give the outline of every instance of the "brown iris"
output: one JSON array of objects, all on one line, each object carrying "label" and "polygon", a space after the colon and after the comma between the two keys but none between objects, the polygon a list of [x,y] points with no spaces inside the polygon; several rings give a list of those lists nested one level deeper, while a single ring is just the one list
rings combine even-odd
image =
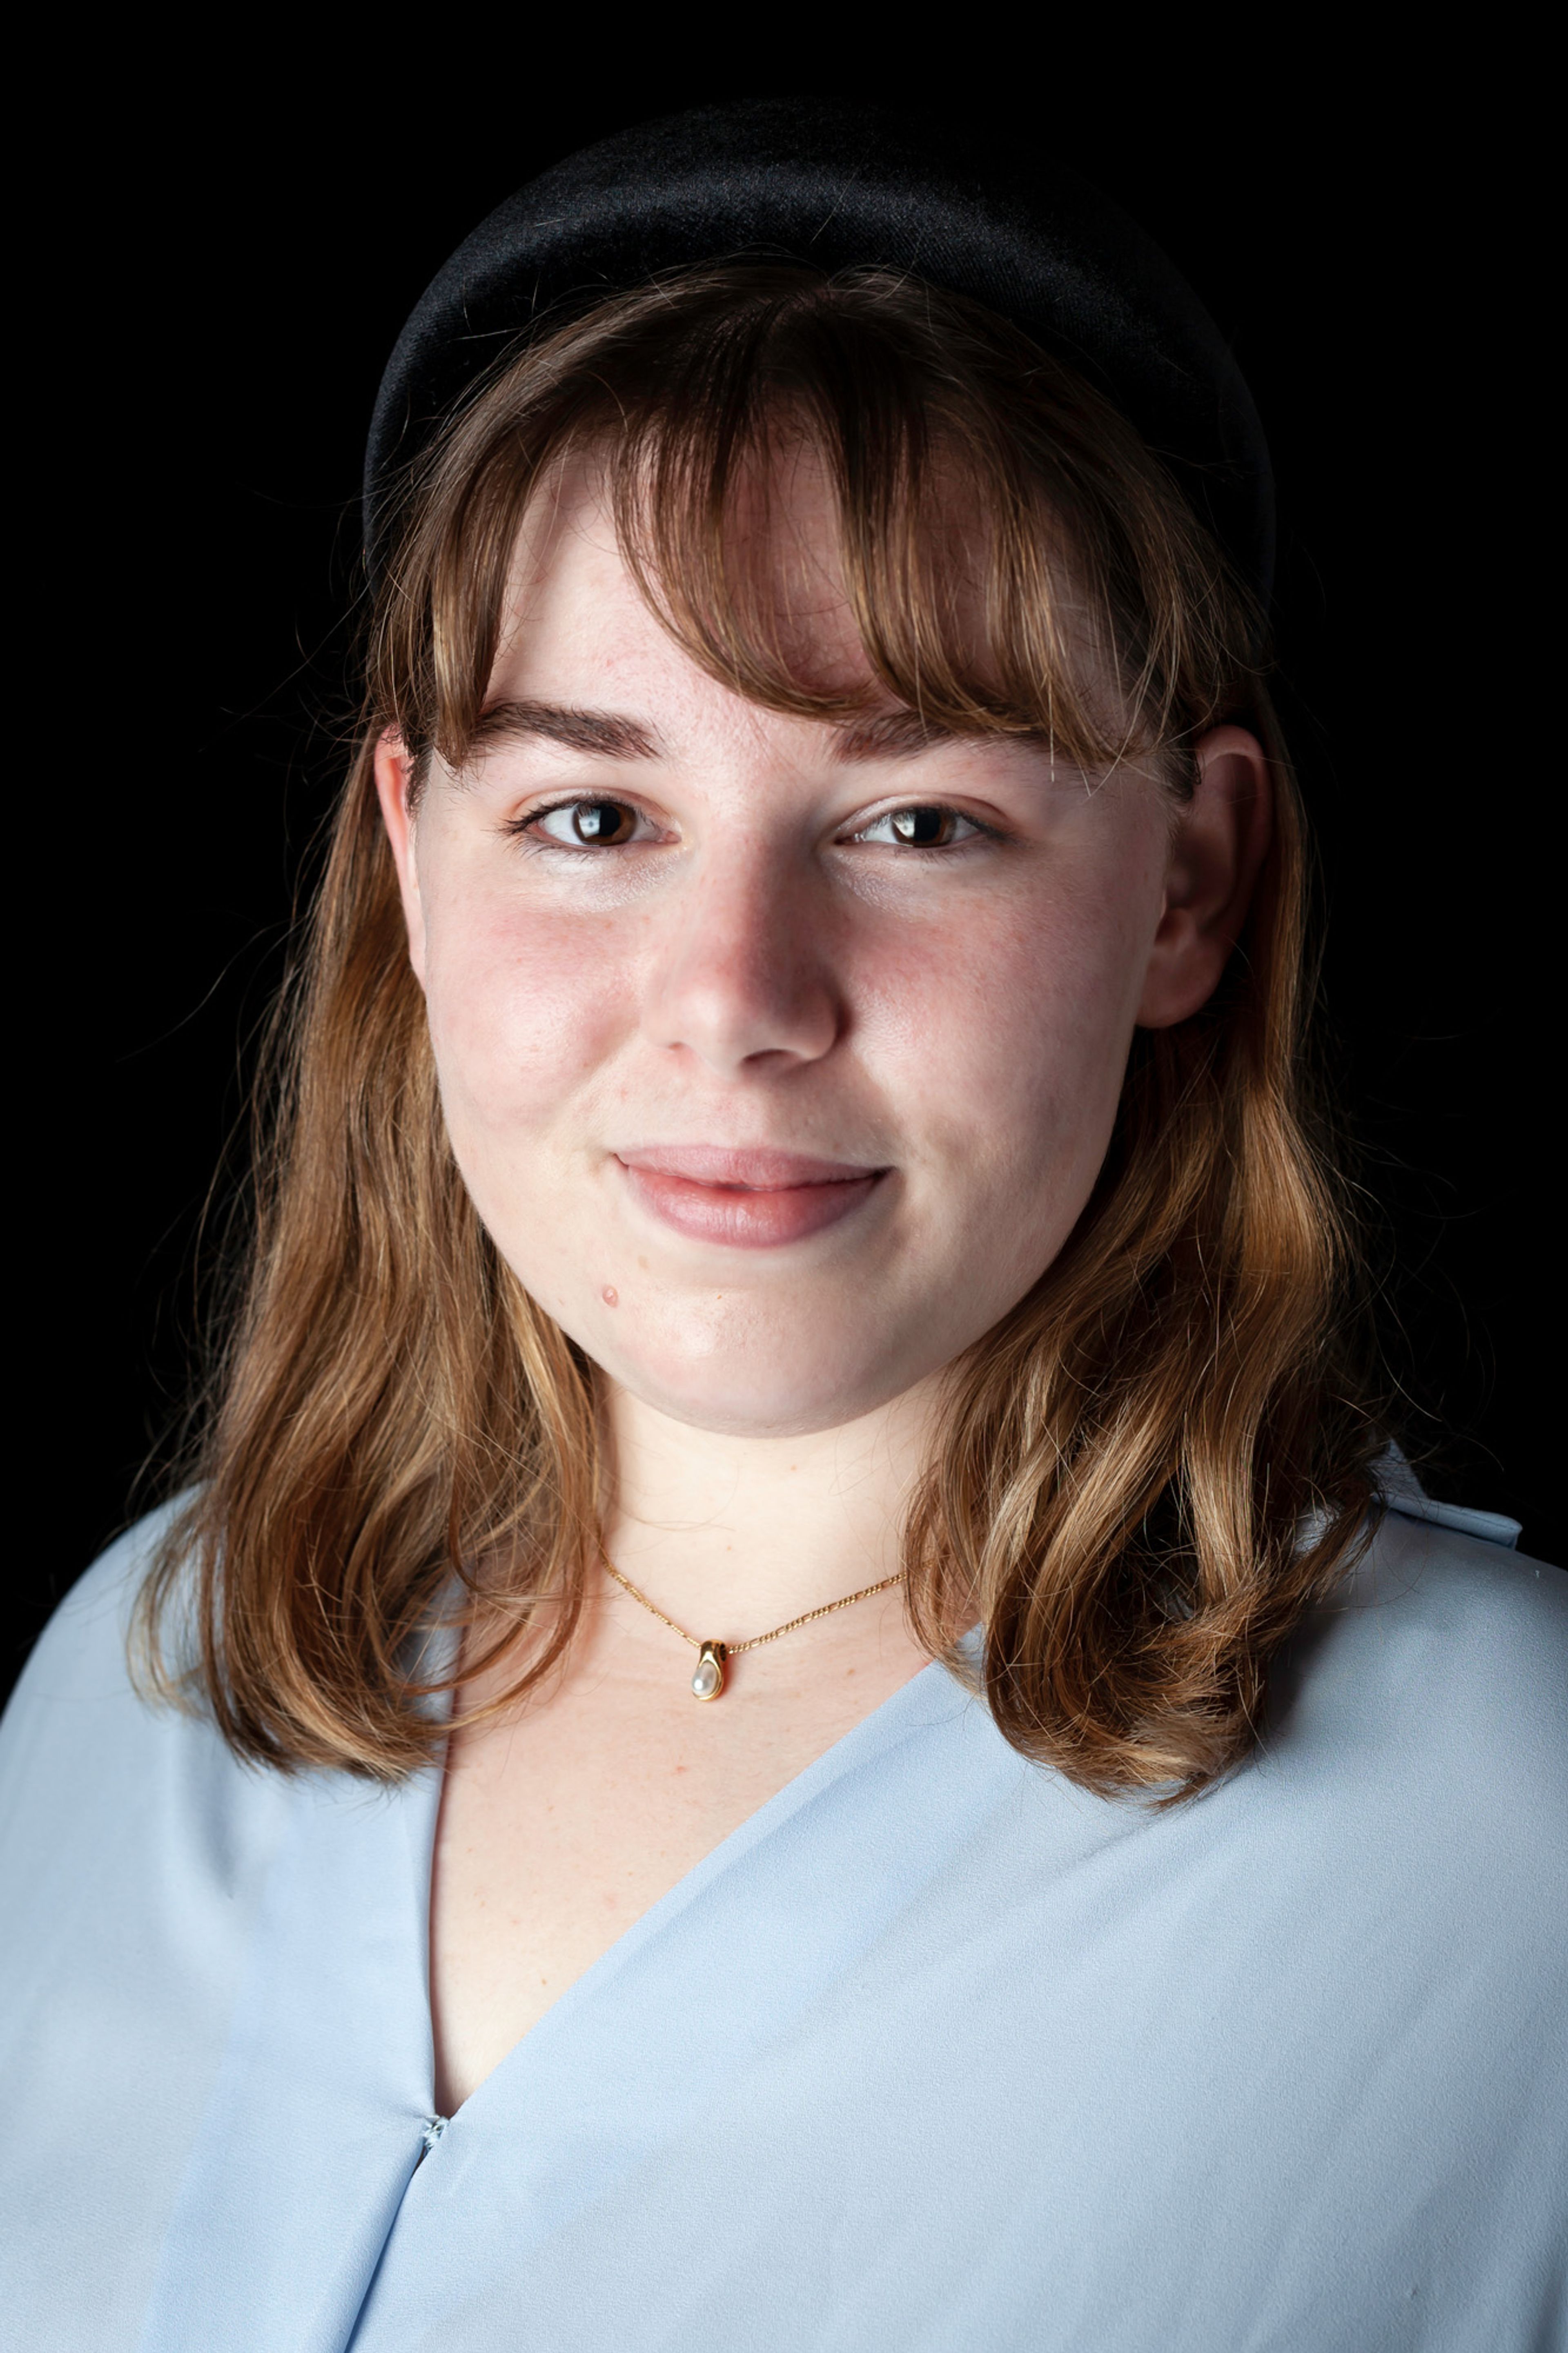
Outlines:
[{"label": "brown iris", "polygon": [[892,812],[890,818],[892,830],[899,840],[911,846],[945,846],[952,838],[956,820],[952,811],[937,806],[917,806]]},{"label": "brown iris", "polygon": [[573,829],[579,840],[591,846],[613,846],[627,839],[636,828],[636,812],[626,805],[612,801],[590,800],[574,804],[572,810]]}]

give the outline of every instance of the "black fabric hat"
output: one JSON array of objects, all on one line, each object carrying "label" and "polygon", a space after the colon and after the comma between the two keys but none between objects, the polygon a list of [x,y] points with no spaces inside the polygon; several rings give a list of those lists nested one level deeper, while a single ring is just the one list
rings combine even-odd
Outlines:
[{"label": "black fabric hat", "polygon": [[707,107],[627,131],[579,152],[520,189],[480,224],[434,278],[403,329],[380,387],[370,434],[365,477],[366,538],[374,564],[380,495],[390,473],[418,453],[466,385],[528,331],[679,266],[742,256],[788,258],[830,272],[859,264],[894,267],[973,299],[1015,324],[1099,385],[1159,454],[1243,576],[1266,601],[1272,580],[1274,488],[1266,442],[1250,394],[1218,329],[1172,263],[1118,206],[1035,143],[998,138],[987,126],[828,100],[788,99]]}]

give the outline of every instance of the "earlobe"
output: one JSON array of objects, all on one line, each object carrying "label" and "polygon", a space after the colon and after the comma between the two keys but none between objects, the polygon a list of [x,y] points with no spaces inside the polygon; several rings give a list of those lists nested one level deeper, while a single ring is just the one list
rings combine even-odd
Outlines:
[{"label": "earlobe", "polygon": [[425,930],[416,855],[416,827],[409,796],[415,763],[397,731],[389,728],[379,737],[374,754],[375,785],[383,819],[396,870],[408,940],[410,960],[416,977],[424,982]]},{"label": "earlobe", "polygon": [[1200,1009],[1215,989],[1246,920],[1272,837],[1272,780],[1268,758],[1255,734],[1229,724],[1211,731],[1194,744],[1194,788],[1173,835],[1167,867],[1164,904],[1151,950],[1137,1019],[1143,1028],[1170,1028]]}]

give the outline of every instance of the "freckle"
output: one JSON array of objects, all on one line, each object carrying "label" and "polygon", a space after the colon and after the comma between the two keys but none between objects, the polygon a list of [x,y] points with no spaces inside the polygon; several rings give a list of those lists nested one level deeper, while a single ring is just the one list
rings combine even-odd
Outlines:
[{"label": "freckle", "polygon": [[601,1295],[605,1304],[613,1308],[617,1304],[618,1295],[616,1290],[612,1286],[607,1285],[603,1288]]},{"label": "freckle", "polygon": [[646,1257],[639,1256],[637,1261],[638,1267],[640,1271],[647,1271],[648,1263]]}]

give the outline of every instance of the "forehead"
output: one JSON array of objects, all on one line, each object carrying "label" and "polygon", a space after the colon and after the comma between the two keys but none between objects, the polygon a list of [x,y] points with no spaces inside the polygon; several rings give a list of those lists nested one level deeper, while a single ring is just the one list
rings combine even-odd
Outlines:
[{"label": "forehead", "polygon": [[[550,743],[616,759],[717,763],[736,785],[762,761],[785,774],[938,756],[942,776],[1020,772],[1079,794],[1091,776],[1118,767],[1132,746],[1127,730],[1110,762],[1078,758],[1039,725],[967,724],[900,693],[871,655],[842,553],[844,525],[832,473],[811,443],[799,438],[741,478],[726,516],[725,561],[749,622],[765,636],[766,671],[759,691],[725,662],[722,641],[693,649],[689,628],[668,625],[668,583],[647,562],[647,541],[628,540],[606,454],[592,448],[568,453],[530,500],[513,545],[501,628],[476,732],[458,767],[509,748],[532,754]],[[945,617],[951,624],[967,595],[978,613],[984,606],[983,561],[955,512]],[[773,680],[808,685],[821,707],[787,703],[770,688]],[[1078,648],[1076,689],[1081,695],[1096,667],[1087,642]],[[1089,692],[1107,712],[1116,697]]]},{"label": "forehead", "polygon": [[1111,637],[1089,613],[1047,517],[1026,525],[1045,541],[1023,564],[982,505],[966,500],[959,470],[910,497],[864,497],[805,430],[782,430],[763,447],[742,454],[721,480],[637,464],[637,444],[603,439],[561,449],[533,487],[512,543],[491,655],[475,650],[472,714],[453,734],[459,758],[475,720],[500,702],[610,703],[726,711],[843,725],[900,710],[946,739],[1049,739],[1065,764],[1086,775],[1124,756],[1140,734]]},{"label": "forehead", "polygon": [[[666,625],[672,601],[644,535],[628,554],[603,451],[573,451],[556,467],[528,505],[514,549],[492,693],[500,679],[542,668],[624,671],[659,676],[666,683],[714,666],[694,660],[689,635]],[[858,624],[842,559],[838,505],[826,467],[810,443],[797,441],[739,472],[722,522],[722,563],[737,607],[781,670],[807,681],[818,691],[878,702],[893,700],[878,681]],[[721,617],[714,651],[721,652],[724,626],[740,621],[737,612]]]}]

